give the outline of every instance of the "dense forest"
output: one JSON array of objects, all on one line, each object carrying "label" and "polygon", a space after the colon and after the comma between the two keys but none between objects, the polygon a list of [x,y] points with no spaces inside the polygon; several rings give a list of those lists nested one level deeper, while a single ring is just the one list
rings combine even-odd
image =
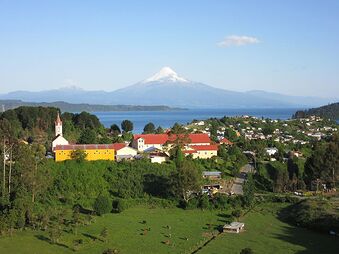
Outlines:
[{"label": "dense forest", "polygon": [[323,106],[317,108],[313,108],[303,111],[297,111],[293,116],[293,118],[303,118],[314,115],[317,116],[334,120],[338,120],[339,118],[339,102],[335,103]]}]

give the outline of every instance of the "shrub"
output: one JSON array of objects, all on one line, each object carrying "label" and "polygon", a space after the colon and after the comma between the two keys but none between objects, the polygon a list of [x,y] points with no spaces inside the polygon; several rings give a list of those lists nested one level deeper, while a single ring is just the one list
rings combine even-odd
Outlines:
[{"label": "shrub", "polygon": [[113,210],[118,213],[121,213],[124,209],[125,211],[124,200],[120,199],[119,199],[115,200],[113,202]]},{"label": "shrub", "polygon": [[217,193],[213,199],[212,201],[214,206],[214,208],[219,209],[224,209],[228,207],[229,203],[229,197],[223,194],[219,194]]},{"label": "shrub", "polygon": [[209,197],[206,195],[202,195],[199,200],[198,207],[202,209],[208,209],[210,208],[210,204]]},{"label": "shrub", "polygon": [[245,248],[241,250],[240,254],[254,254],[254,251],[250,248]]},{"label": "shrub", "polygon": [[93,207],[97,215],[101,216],[102,215],[111,212],[112,208],[112,204],[108,196],[99,195],[96,199]]},{"label": "shrub", "polygon": [[190,199],[187,204],[186,202],[181,202],[180,206],[185,209],[196,209],[198,207],[199,203],[199,199],[197,198],[192,198],[194,199]]},{"label": "shrub", "polygon": [[104,250],[102,254],[115,254],[119,253],[119,250],[115,249],[106,249],[108,250]]}]

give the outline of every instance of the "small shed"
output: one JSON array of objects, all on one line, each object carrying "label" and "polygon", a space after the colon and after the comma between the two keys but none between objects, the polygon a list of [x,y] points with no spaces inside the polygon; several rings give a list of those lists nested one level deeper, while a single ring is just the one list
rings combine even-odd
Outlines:
[{"label": "small shed", "polygon": [[203,171],[203,178],[216,179],[220,179],[221,177],[222,172],[218,171]]},{"label": "small shed", "polygon": [[223,230],[223,232],[234,233],[240,233],[244,228],[245,224],[240,222],[232,222],[232,223],[224,225]]}]

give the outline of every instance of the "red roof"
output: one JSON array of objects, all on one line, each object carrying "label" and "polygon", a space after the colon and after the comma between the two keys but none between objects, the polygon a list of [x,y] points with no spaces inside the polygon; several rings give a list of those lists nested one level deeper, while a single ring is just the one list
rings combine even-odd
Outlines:
[{"label": "red roof", "polygon": [[233,145],[233,143],[226,138],[224,138],[220,140],[220,143],[223,144]]},{"label": "red roof", "polygon": [[117,151],[127,146],[126,145],[125,143],[113,143],[112,146],[113,144],[113,149]]},{"label": "red roof", "polygon": [[137,134],[135,135],[134,136],[134,140],[136,140],[143,137],[145,145],[146,144],[165,144],[168,140],[168,135],[166,134]]},{"label": "red roof", "polygon": [[114,149],[114,148],[113,144],[74,144],[72,145],[57,145],[55,148],[55,150],[101,150],[110,149]]},{"label": "red roof", "polygon": [[189,134],[189,139],[191,140],[191,144],[194,143],[211,143],[210,136],[209,138],[208,134],[202,133],[198,133],[200,134]]},{"label": "red roof", "polygon": [[[165,144],[168,140],[169,142],[173,142],[178,138],[183,138],[186,136],[183,134],[178,135],[174,134],[136,134],[138,135],[134,135],[134,140],[136,140],[140,138],[142,138],[145,140],[145,144]],[[206,143],[210,144],[211,142],[210,138],[209,138],[208,134],[200,133],[198,134],[189,134],[187,138],[188,138],[188,142],[186,143],[193,144]]]}]

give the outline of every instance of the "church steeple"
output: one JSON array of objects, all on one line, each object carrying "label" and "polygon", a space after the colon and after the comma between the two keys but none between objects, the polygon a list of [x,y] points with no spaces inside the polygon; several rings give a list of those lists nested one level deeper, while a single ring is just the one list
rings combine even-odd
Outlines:
[{"label": "church steeple", "polygon": [[59,136],[62,136],[63,135],[62,130],[62,122],[60,116],[58,111],[57,116],[55,123],[55,136],[61,135]]}]

